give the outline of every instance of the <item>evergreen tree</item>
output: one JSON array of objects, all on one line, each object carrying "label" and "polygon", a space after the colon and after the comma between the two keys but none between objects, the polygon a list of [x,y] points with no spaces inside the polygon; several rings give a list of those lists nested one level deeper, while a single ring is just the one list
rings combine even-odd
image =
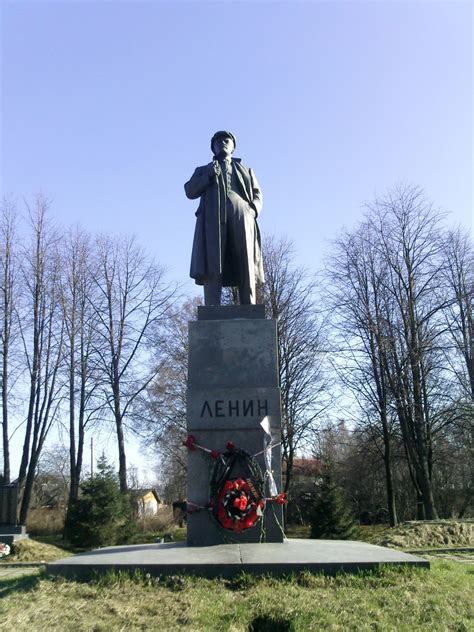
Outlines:
[{"label": "evergreen tree", "polygon": [[88,548],[123,543],[133,534],[134,524],[131,518],[131,506],[129,496],[120,492],[118,477],[103,454],[98,462],[98,473],[87,481],[81,486],[81,495],[72,505],[68,514],[65,526],[65,537],[74,545],[83,548]]},{"label": "evergreen tree", "polygon": [[357,537],[358,529],[343,491],[337,484],[335,478],[334,466],[330,460],[323,467],[321,474],[322,480],[316,499],[312,508],[310,521],[311,527],[311,532],[310,537],[316,539],[352,539]]}]

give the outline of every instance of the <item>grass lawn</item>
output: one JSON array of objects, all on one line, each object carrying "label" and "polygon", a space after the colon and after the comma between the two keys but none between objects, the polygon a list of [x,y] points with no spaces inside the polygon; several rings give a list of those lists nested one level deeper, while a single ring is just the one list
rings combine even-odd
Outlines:
[{"label": "grass lawn", "polygon": [[177,577],[161,580],[107,576],[95,582],[81,583],[49,578],[40,575],[0,580],[0,630],[17,631],[56,630],[60,631],[153,630],[233,631],[258,630],[286,631],[327,630],[449,630],[466,631],[474,629],[473,595],[474,591],[474,576],[472,567],[463,563],[431,558],[432,570],[395,568],[357,575],[341,575],[334,578],[304,574],[287,579],[255,578],[246,574],[233,581]]}]

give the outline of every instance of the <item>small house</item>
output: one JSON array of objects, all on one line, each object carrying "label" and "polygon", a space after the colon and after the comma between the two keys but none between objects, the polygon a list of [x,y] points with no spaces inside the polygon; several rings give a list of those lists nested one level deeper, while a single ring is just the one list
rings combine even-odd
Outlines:
[{"label": "small house", "polygon": [[149,488],[147,489],[141,489],[129,490],[134,500],[138,518],[141,519],[147,517],[155,516],[166,506],[159,497],[156,488]]}]

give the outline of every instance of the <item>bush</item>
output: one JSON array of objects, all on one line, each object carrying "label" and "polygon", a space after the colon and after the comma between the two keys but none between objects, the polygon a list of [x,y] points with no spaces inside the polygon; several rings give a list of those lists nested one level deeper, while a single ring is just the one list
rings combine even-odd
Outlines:
[{"label": "bush", "polygon": [[65,538],[71,542],[75,547],[88,548],[125,543],[135,534],[135,525],[132,519],[132,508],[129,496],[120,492],[117,476],[107,462],[104,456],[98,462],[98,473],[81,486],[82,495],[69,509],[65,525]]},{"label": "bush", "polygon": [[358,530],[343,491],[336,483],[335,479],[334,468],[331,462],[327,462],[324,466],[321,473],[322,480],[318,494],[314,502],[310,517],[311,531],[310,537],[317,539],[351,539],[357,537]]}]

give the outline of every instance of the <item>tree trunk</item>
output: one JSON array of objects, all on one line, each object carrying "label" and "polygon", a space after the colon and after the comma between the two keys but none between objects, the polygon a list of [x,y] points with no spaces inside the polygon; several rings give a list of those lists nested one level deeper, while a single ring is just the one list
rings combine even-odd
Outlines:
[{"label": "tree trunk", "polygon": [[75,502],[78,497],[83,461],[85,437],[86,392],[86,379],[87,371],[84,365],[84,358],[83,356],[81,375],[81,385],[79,407],[77,456],[75,466],[75,474],[74,479],[71,479],[70,502]]},{"label": "tree trunk", "polygon": [[120,488],[121,492],[126,492],[128,488],[127,481],[127,474],[126,459],[124,437],[123,424],[121,418],[116,418],[116,426],[117,436],[119,455],[119,476]]},{"label": "tree trunk", "polygon": [[426,519],[423,498],[422,494],[419,492],[417,492],[417,508],[416,515],[417,515],[416,519],[420,521],[422,521]]},{"label": "tree trunk", "polygon": [[117,380],[114,386],[114,414],[115,418],[118,447],[119,457],[119,480],[121,492],[125,492],[128,490],[127,479],[127,472],[124,435],[123,421],[120,406],[120,392]]},{"label": "tree trunk", "polygon": [[8,346],[7,342],[4,346],[3,355],[3,368],[2,391],[2,427],[3,449],[3,476],[5,484],[9,484],[11,479],[10,466],[9,440],[8,431],[8,399],[7,395],[8,383]]},{"label": "tree trunk", "polygon": [[[74,336],[71,336],[70,341],[71,347],[70,351],[69,384],[69,445],[70,467],[70,490],[68,504],[68,511],[72,502],[77,499],[78,489],[78,478],[76,470],[76,455],[75,432],[75,364],[74,345],[75,343]],[[74,328],[74,320],[72,325]]]},{"label": "tree trunk", "polygon": [[387,497],[387,505],[389,517],[389,523],[391,527],[395,527],[398,524],[395,498],[393,482],[391,458],[391,445],[387,426],[386,418],[383,424],[384,450],[384,457],[385,474]]},{"label": "tree trunk", "polygon": [[34,406],[35,406],[37,374],[37,361],[34,357],[33,364],[33,369],[31,377],[29,402],[26,427],[21,460],[18,479],[19,487],[21,489],[26,477],[27,473],[30,451],[31,436],[33,425]]},{"label": "tree trunk", "polygon": [[438,518],[438,515],[435,506],[433,491],[427,464],[423,464],[420,468],[420,473],[419,482],[421,490],[425,519],[428,520],[433,520]]},{"label": "tree trunk", "polygon": [[20,525],[25,525],[27,520],[31,500],[38,459],[37,454],[32,454],[27,473],[22,496],[19,518]]},{"label": "tree trunk", "polygon": [[[390,526],[393,527],[397,525],[397,519],[396,506],[393,482],[391,458],[391,441],[387,416],[388,397],[387,386],[383,368],[386,363],[386,358],[383,351],[383,344],[381,335],[378,324],[377,327],[371,327],[371,331],[369,336],[370,344],[371,360],[373,375],[377,390],[378,404],[382,429],[384,448],[383,460],[384,460],[386,489],[387,497],[387,504]],[[377,310],[377,324],[380,317],[379,311],[378,300],[376,302]],[[375,328],[377,332],[377,337],[372,333]]]}]

